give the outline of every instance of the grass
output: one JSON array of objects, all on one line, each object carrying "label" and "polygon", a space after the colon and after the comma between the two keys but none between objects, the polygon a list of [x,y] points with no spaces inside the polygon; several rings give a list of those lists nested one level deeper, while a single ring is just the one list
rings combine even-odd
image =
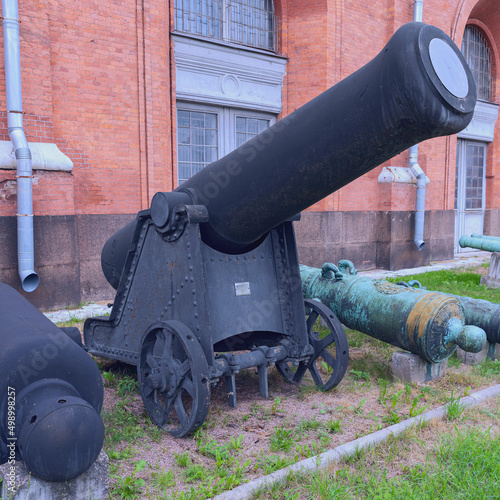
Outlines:
[{"label": "grass", "polygon": [[387,280],[397,284],[400,281],[408,282],[411,280],[416,280],[429,291],[438,291],[451,294],[471,297],[471,298],[487,300],[491,302],[500,303],[500,289],[489,289],[484,285],[480,284],[481,275],[474,271],[474,269],[456,269],[448,270],[434,271],[416,275],[412,275],[396,278],[388,278]]},{"label": "grass", "polygon": [[315,472],[311,474],[290,474],[284,484],[275,486],[269,491],[261,491],[253,496],[260,499],[280,498],[386,500],[431,500],[437,498],[467,500],[472,498],[480,500],[500,498],[500,435],[498,431],[500,420],[499,399],[490,403],[494,409],[474,408],[459,424],[451,423],[409,429],[400,436],[391,438],[374,450],[358,450],[342,463],[327,468],[325,472]]}]

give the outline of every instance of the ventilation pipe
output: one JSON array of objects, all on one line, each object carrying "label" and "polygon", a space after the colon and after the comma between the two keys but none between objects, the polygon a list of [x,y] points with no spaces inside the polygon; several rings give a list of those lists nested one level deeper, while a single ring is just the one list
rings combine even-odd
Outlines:
[{"label": "ventilation pipe", "polygon": [[[414,239],[414,243],[419,251],[421,251],[425,245],[423,238],[424,228],[425,208],[426,175],[418,164],[418,145],[413,145],[409,151],[409,167],[412,172],[417,177],[415,218]],[[415,0],[414,5],[414,13],[413,18],[414,22],[422,22],[423,12],[423,0]]]},{"label": "ventilation pipe", "polygon": [[27,292],[35,291],[40,280],[34,269],[34,245],[32,195],[32,169],[31,154],[23,128],[19,29],[18,8],[17,0],[2,0],[3,28],[5,68],[7,114],[9,136],[15,151],[17,174],[17,232],[18,254],[18,270],[23,289]]}]

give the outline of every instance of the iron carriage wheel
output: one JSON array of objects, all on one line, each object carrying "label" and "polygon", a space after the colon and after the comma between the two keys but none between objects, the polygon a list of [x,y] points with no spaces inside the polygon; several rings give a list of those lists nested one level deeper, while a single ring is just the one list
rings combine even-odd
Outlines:
[{"label": "iron carriage wheel", "polygon": [[175,437],[181,437],[193,431],[203,423],[207,415],[210,397],[209,372],[207,360],[200,343],[188,327],[179,321],[172,320],[151,325],[143,338],[140,349],[139,361],[137,366],[140,392],[146,409],[152,421],[161,428],[167,431]]},{"label": "iron carriage wheel", "polygon": [[[308,369],[316,385],[320,390],[327,391],[337,386],[345,375],[349,358],[347,338],[341,324],[333,312],[319,301],[306,299],[305,302],[308,339],[314,350],[313,354],[308,361],[301,361],[295,370],[290,366],[290,362],[285,360],[278,362],[276,366],[280,374],[289,382],[300,382]],[[313,329],[318,318],[323,320],[331,332],[321,339],[318,332]],[[323,370],[327,372],[325,381],[318,368],[318,360]],[[328,349],[333,343],[335,348],[335,356]]]}]

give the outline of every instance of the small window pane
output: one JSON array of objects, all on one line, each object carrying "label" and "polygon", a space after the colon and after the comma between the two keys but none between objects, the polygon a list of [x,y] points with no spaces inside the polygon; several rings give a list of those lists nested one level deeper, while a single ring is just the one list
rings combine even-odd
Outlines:
[{"label": "small window pane", "polygon": [[491,98],[491,58],[490,49],[485,38],[482,34],[480,30],[473,26],[468,25],[465,29],[462,44],[462,52],[470,68],[476,84],[478,98],[489,102]]},{"label": "small window pane", "polygon": [[218,158],[218,143],[217,114],[197,111],[185,110],[178,110],[177,116],[178,120],[177,139],[178,137],[178,180],[179,184],[183,182],[206,166]]},{"label": "small window pane", "polygon": [[485,147],[481,145],[467,144],[465,161],[466,165],[465,190],[465,208],[470,210],[483,208],[483,186],[485,155]]},{"label": "small window pane", "polygon": [[275,22],[273,2],[268,0],[232,0],[227,2],[228,32],[228,37],[230,41],[241,44],[260,48],[268,50],[275,50]]},{"label": "small window pane", "polygon": [[218,39],[222,39],[223,34],[222,30],[223,22],[223,0],[175,0],[175,29],[178,31]]},{"label": "small window pane", "polygon": [[189,127],[189,112],[185,111],[179,110],[178,115],[178,126],[181,127]]},{"label": "small window pane", "polygon": [[205,144],[212,146],[216,146],[217,144],[217,131],[215,130],[205,130]]},{"label": "small window pane", "polygon": [[239,147],[240,146],[257,135],[262,131],[268,128],[270,124],[270,120],[264,119],[249,118],[245,117],[237,116],[236,119],[236,146]]}]

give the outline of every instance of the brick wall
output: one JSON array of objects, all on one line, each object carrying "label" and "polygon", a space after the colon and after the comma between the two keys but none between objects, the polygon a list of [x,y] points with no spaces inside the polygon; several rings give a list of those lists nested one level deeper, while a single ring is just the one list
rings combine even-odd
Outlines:
[{"label": "brick wall", "polygon": [[[104,224],[109,220],[109,233],[116,228],[116,215],[129,216],[146,207],[157,190],[171,190],[175,185],[175,112],[172,105],[175,95],[174,64],[170,37],[173,1],[147,0],[127,2],[113,0],[77,2],[70,0],[19,0],[24,118],[26,134],[30,142],[53,142],[74,162],[72,173],[34,171],[33,189],[35,217],[66,216],[111,216],[88,219]],[[338,0],[274,0],[280,23],[280,53],[288,58],[287,72],[283,85],[283,117],[371,60],[400,26],[413,19],[413,0],[342,1]],[[313,206],[311,211],[366,212],[413,211],[415,203],[415,190],[412,186],[378,184],[379,167]],[[465,24],[471,19],[483,28],[491,41],[500,47],[500,13],[496,0],[425,0],[423,21],[439,26],[460,45]],[[419,146],[419,163],[431,180],[427,190],[426,209],[437,212],[453,210],[456,137],[429,140]],[[487,188],[487,209],[500,210],[500,174],[498,166],[500,139],[488,147]],[[15,216],[15,172],[0,170],[0,216]],[[0,140],[7,140],[4,79],[0,77]],[[499,55],[495,45],[492,52],[495,78],[494,101],[500,100]],[[408,163],[408,153],[404,152],[386,164],[405,167]],[[85,234],[92,234],[90,221]],[[0,57],[3,61],[3,47],[0,43]],[[70,226],[77,232],[79,224]]]}]

